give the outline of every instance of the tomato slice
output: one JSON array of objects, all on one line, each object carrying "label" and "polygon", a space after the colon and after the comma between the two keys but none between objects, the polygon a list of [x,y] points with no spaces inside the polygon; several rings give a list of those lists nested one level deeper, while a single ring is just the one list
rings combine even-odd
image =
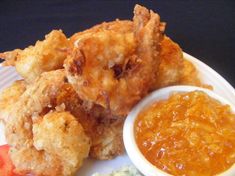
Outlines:
[{"label": "tomato slice", "polygon": [[14,166],[12,162],[8,153],[10,148],[10,146],[8,145],[4,145],[0,146],[0,176],[20,176],[15,174],[14,175],[13,169],[14,171]]}]

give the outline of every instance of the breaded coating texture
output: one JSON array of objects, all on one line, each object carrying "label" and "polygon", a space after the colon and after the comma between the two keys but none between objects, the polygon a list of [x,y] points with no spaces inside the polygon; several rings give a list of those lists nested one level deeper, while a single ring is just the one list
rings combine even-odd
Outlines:
[{"label": "breaded coating texture", "polygon": [[112,159],[115,157],[124,153],[124,147],[122,135],[123,135],[123,129],[124,119],[108,120],[104,117],[106,119],[102,122],[103,121],[98,122],[94,130],[94,131],[91,135],[92,142],[92,146],[90,152],[90,156],[97,159],[102,160]]},{"label": "breaded coating texture", "polygon": [[126,34],[132,32],[133,32],[133,21],[127,20],[118,20],[117,18],[117,20],[109,22],[104,22],[100,24],[94,26],[89,29],[85,30],[81,32],[78,32],[74,34],[71,36],[69,41],[71,44],[77,46],[80,41],[81,40],[92,35],[95,35],[97,32],[114,31],[120,34]]},{"label": "breaded coating texture", "polygon": [[160,61],[159,56],[159,45],[162,38],[162,33],[164,29],[162,29],[159,16],[143,7],[137,5],[134,10],[133,27],[133,31],[129,32],[131,27],[128,24],[127,31],[123,30],[122,32],[109,29],[107,30],[103,27],[95,33],[87,31],[84,37],[77,35],[78,39],[73,42],[74,46],[72,51],[69,55],[65,62],[65,66],[66,72],[69,82],[73,85],[79,96],[82,100],[94,103],[102,106],[107,109],[110,109],[111,113],[118,116],[123,116],[127,114],[136,102],[137,103],[148,92],[155,77],[154,70],[158,65]]},{"label": "breaded coating texture", "polygon": [[60,160],[54,155],[47,153],[42,150],[40,151],[36,150],[36,148],[32,146],[32,147],[11,148],[10,152],[10,156],[15,166],[16,167],[15,172],[20,175],[27,175],[48,176],[62,176],[62,166]]},{"label": "breaded coating texture", "polygon": [[5,116],[5,112],[8,112],[10,107],[16,102],[17,102],[20,97],[26,89],[26,85],[24,81],[25,80],[17,80],[19,81],[15,81],[12,85],[5,89],[0,93],[0,120],[4,118]]},{"label": "breaded coating texture", "polygon": [[100,106],[96,105],[87,111],[88,115],[87,117],[82,119],[80,117],[79,121],[85,129],[86,133],[91,139],[92,145],[91,143],[90,155],[91,157],[96,159],[103,160],[112,159],[119,155],[123,154],[125,149],[124,150],[124,145],[122,137],[123,131],[122,132],[125,119],[125,117],[118,117],[112,116],[108,110]]},{"label": "breaded coating texture", "polygon": [[[85,133],[83,128],[74,116],[67,112],[51,112],[57,105],[57,99],[60,93],[64,91],[66,83],[65,75],[63,69],[44,73],[34,83],[29,85],[25,91],[21,96],[16,103],[12,104],[6,117],[3,121],[5,123],[6,131],[6,138],[11,147],[11,157],[16,169],[17,173],[24,174],[30,174],[50,176],[51,175],[63,175],[61,176],[73,175],[81,166],[84,158],[88,156],[90,148],[90,140]],[[60,98],[60,103],[66,105],[67,103]],[[60,110],[59,106],[57,109]]]},{"label": "breaded coating texture", "polygon": [[184,85],[190,85],[206,88],[212,90],[213,90],[213,86],[206,84],[201,81],[199,77],[198,72],[195,66],[189,61],[185,59],[184,60],[183,64],[184,66],[181,72],[181,77],[179,83],[179,84]]},{"label": "breaded coating texture", "polygon": [[183,68],[181,72],[180,84],[191,85],[199,86],[201,85],[201,81],[199,79],[197,73],[198,75],[198,73],[194,65],[189,61],[184,59],[183,64]]},{"label": "breaded coating texture", "polygon": [[163,87],[179,84],[184,66],[184,62],[183,55],[182,51],[179,45],[172,41],[169,37],[165,36],[161,42],[160,49],[160,64],[158,68],[157,70],[156,68],[156,78],[152,89],[154,90]]},{"label": "breaded coating texture", "polygon": [[10,155],[16,167],[16,172],[20,174],[32,174],[46,176],[67,176],[74,175],[76,171],[80,168],[82,164],[84,159],[88,156],[90,147],[90,139],[86,135],[82,127],[79,123],[74,116],[73,116],[68,112],[51,112],[42,117],[38,122],[33,124],[33,145],[29,147],[13,148],[11,150]]},{"label": "breaded coating texture", "polygon": [[99,159],[99,160],[112,159],[115,157],[124,153],[124,146],[122,136],[122,129],[124,122],[124,118],[115,120],[108,118],[109,112],[102,107],[97,106],[93,108],[86,111],[88,108],[78,96],[73,88],[69,83],[65,83],[56,98],[56,105],[58,105],[55,109],[64,111],[62,110],[70,111],[76,118],[83,127],[86,134],[90,137],[91,141],[90,153],[89,154],[92,158]]},{"label": "breaded coating texture", "polygon": [[26,48],[23,50],[18,49],[0,54],[0,57],[6,61],[2,64],[5,65],[11,65],[15,66],[18,73],[28,82],[33,82],[40,74],[44,72],[53,70],[63,68],[63,63],[67,55],[68,54],[64,51],[68,48],[68,41],[66,37],[61,30],[53,30],[53,31],[46,35],[45,39],[42,41],[37,41],[35,45],[34,46],[30,46]]},{"label": "breaded coating texture", "polygon": [[20,99],[9,108],[10,109],[4,118],[5,128],[6,129],[5,133],[7,141],[11,146],[16,147],[31,146],[32,142],[32,131],[31,133],[33,119],[42,113],[45,108],[50,107],[53,103],[56,96],[60,90],[64,82],[65,75],[63,70],[56,70],[42,74],[40,78],[36,80],[34,84],[30,84],[25,92],[21,95]]},{"label": "breaded coating texture", "polygon": [[59,160],[61,160],[62,170],[62,175],[72,175],[82,166],[83,159],[87,157],[90,149],[90,139],[86,135],[82,127],[79,123],[74,116],[67,112],[53,112],[45,115],[42,120],[37,123],[33,124],[33,144],[37,150],[43,150],[48,153],[56,155]]}]

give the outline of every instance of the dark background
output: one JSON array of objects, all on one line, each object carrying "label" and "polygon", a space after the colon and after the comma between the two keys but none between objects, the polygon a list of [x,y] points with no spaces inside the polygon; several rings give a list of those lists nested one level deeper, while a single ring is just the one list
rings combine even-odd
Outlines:
[{"label": "dark background", "polygon": [[184,51],[198,58],[202,61],[207,64],[218,72],[235,87],[235,0],[207,0],[203,1],[187,0],[174,1],[170,0],[146,1],[74,1],[70,0],[64,1],[60,0],[48,1],[46,0],[36,1],[16,0],[2,1],[0,3],[0,51],[11,50],[15,48],[23,48],[31,44],[34,44],[36,40],[43,39],[45,34],[49,32],[53,29],[62,29],[67,36],[71,36],[75,32],[83,30],[101,22],[113,20],[117,18],[122,19],[131,19],[134,5],[137,3],[141,4],[159,13],[163,21],[167,22],[167,27],[166,34],[171,37],[174,41],[178,42]]}]

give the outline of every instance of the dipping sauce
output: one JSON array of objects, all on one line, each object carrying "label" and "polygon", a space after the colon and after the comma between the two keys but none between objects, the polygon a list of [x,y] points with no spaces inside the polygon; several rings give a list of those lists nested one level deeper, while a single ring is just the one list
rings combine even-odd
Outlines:
[{"label": "dipping sauce", "polygon": [[200,91],[192,91],[194,92],[182,93],[176,93],[172,95],[166,100],[159,101],[142,111],[138,116],[135,122],[135,136],[137,144],[140,150],[145,157],[149,161],[158,168],[170,174],[177,176],[208,176],[221,173],[230,168],[235,162],[235,116],[228,105],[224,105]]}]

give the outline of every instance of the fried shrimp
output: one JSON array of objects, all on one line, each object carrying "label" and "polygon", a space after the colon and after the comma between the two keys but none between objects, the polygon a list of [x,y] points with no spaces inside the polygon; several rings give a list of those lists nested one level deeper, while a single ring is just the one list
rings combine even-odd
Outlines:
[{"label": "fried shrimp", "polygon": [[67,55],[67,54],[64,50],[68,48],[68,41],[66,37],[61,30],[54,30],[48,34],[43,41],[37,41],[35,45],[24,49],[24,50],[17,49],[12,51],[1,53],[0,54],[0,58],[5,59],[5,62],[2,64],[6,66],[10,65],[15,66],[17,71],[27,82],[31,82],[35,80],[40,74],[44,72],[58,69],[63,68],[63,63]]},{"label": "fried shrimp", "polygon": [[41,75],[41,77],[31,85],[28,86],[26,91],[22,94],[20,99],[16,103],[12,104],[10,109],[4,118],[5,119],[6,135],[7,141],[11,146],[16,147],[27,146],[32,144],[32,139],[31,141],[32,135],[31,131],[32,125],[32,116],[36,116],[41,113],[42,113],[44,109],[51,106],[59,91],[64,82],[65,75],[63,70],[58,70],[56,71],[52,71]]},{"label": "fried shrimp", "polygon": [[156,68],[156,78],[152,89],[154,90],[159,88],[177,84],[180,82],[183,68],[184,68],[184,63],[183,54],[181,49],[178,44],[172,41],[169,37],[165,36],[164,37],[160,46],[160,64],[158,68],[157,70]]},{"label": "fried shrimp", "polygon": [[112,114],[120,116],[126,115],[134,105],[136,103],[146,94],[151,86],[155,75],[153,71],[159,64],[159,59],[158,54],[159,44],[162,38],[163,29],[160,22],[160,17],[151,11],[150,12],[145,8],[137,5],[134,10],[133,31],[129,32],[123,31],[123,33],[117,32],[114,30],[105,30],[105,27],[99,30],[93,35],[86,35],[83,37],[78,37],[78,41],[74,41],[75,44],[71,54],[68,57],[65,62],[66,73],[69,81],[74,87],[81,99],[100,105],[107,109],[109,109]]},{"label": "fried shrimp", "polygon": [[[7,142],[10,144],[13,152],[11,155],[14,165],[15,164],[17,172],[22,174],[33,173],[37,175],[73,175],[81,165],[84,158],[88,156],[90,145],[90,140],[85,133],[83,128],[74,116],[67,112],[56,112],[50,113],[51,111],[55,111],[55,107],[58,99],[59,94],[63,91],[66,81],[65,75],[63,69],[44,73],[34,83],[29,85],[18,101],[12,105],[3,121],[5,124]],[[58,102],[67,105],[66,100],[62,102],[61,98]],[[44,161],[48,165],[43,169],[44,163]],[[35,154],[35,157],[29,157]]]},{"label": "fried shrimp", "polygon": [[33,146],[29,147],[24,147],[19,149],[13,148],[10,153],[18,172],[22,174],[27,174],[28,170],[33,172],[29,172],[36,175],[55,176],[61,175],[66,176],[74,175],[75,173],[81,166],[84,158],[88,156],[90,145],[89,139],[84,132],[82,127],[75,118],[68,112],[50,112],[43,117],[38,122],[33,124]]},{"label": "fried shrimp", "polygon": [[41,121],[33,125],[34,145],[37,150],[44,150],[44,151],[57,156],[57,158],[61,160],[61,164],[63,167],[62,175],[72,175],[81,167],[84,157],[85,159],[88,155],[90,147],[90,140],[85,133],[83,128],[79,122],[78,122],[74,116],[67,112],[54,112],[47,114],[43,117]]}]

